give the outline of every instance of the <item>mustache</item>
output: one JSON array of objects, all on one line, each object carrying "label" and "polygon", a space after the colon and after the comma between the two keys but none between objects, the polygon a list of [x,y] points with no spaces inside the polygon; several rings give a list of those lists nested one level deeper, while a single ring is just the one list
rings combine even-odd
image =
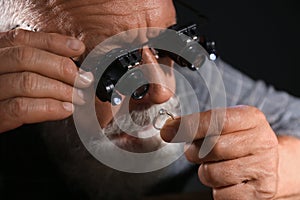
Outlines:
[{"label": "mustache", "polygon": [[109,136],[122,133],[136,133],[143,130],[144,128],[150,126],[148,125],[152,125],[154,118],[157,116],[160,109],[165,109],[172,113],[174,115],[180,115],[180,104],[178,100],[174,97],[173,97],[168,100],[168,101],[161,104],[154,105],[149,108],[142,110],[141,109],[137,110],[133,110],[129,113],[123,113],[125,114],[117,113],[117,114],[112,121],[108,125],[108,126],[103,129],[105,136]]}]

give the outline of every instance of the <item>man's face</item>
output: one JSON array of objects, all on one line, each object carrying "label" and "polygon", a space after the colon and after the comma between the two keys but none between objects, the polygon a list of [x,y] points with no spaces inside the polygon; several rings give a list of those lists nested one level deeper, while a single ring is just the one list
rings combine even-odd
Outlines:
[{"label": "man's face", "polygon": [[[20,21],[37,28],[37,31],[57,33],[74,36],[82,40],[86,46],[86,53],[78,60],[82,61],[93,48],[106,39],[121,32],[136,28],[153,27],[165,28],[175,24],[175,10],[171,0],[35,0],[27,1],[17,1],[26,4],[28,14],[19,13]],[[135,197],[147,188],[151,189],[158,179],[166,177],[175,171],[164,168],[152,173],[135,174],[119,172],[113,168],[99,163],[84,147],[78,137],[72,117],[67,120],[43,123],[42,136],[48,148],[48,152],[56,162],[68,180],[72,183],[71,188],[76,187],[88,191],[89,195],[107,199],[111,196],[127,195]],[[166,58],[158,61],[149,49],[145,48],[143,52],[143,63],[155,63],[146,75],[169,88],[163,87],[158,84],[151,84],[148,92],[142,100],[130,100],[129,108],[138,125],[146,122],[151,125],[148,115],[157,115],[159,109],[152,109],[159,105],[173,113],[172,108],[176,106],[176,100],[171,99],[173,95],[172,90],[175,86],[172,69],[172,61]],[[111,140],[127,150],[137,152],[149,152],[157,149],[163,144],[158,135],[142,141],[124,134],[120,136],[112,134],[120,132],[114,125],[114,117],[111,111],[111,104],[96,99],[96,113],[101,126],[111,133]],[[164,159],[171,155],[176,154],[178,145],[174,145],[172,151],[161,151],[160,156],[156,155],[154,164],[161,163],[161,159],[156,159],[159,157]],[[144,34],[137,34],[134,39],[143,41],[155,36],[144,32]],[[157,62],[170,66],[168,73],[157,66]],[[113,153],[109,149],[99,149],[109,156]],[[178,171],[186,166],[181,164],[176,168]],[[120,110],[125,109],[121,106],[116,108]]]},{"label": "man's face", "polygon": [[[70,1],[47,1],[46,5],[51,12],[47,15],[39,16],[39,20],[36,22],[36,26],[39,27],[39,31],[50,32],[56,32],[74,36],[81,39],[86,45],[86,51],[85,56],[96,46],[101,42],[106,39],[121,32],[137,28],[153,27],[166,28],[175,24],[176,20],[175,11],[171,0],[101,0],[90,0],[88,1],[76,0]],[[162,84],[150,84],[148,93],[141,100],[136,100],[130,99],[129,104],[129,110],[137,115],[136,120],[137,124],[145,123],[138,120],[145,120],[145,116],[150,114],[143,112],[160,104],[167,102],[173,95],[175,84],[171,68],[172,64],[171,60],[167,58],[157,60],[153,54],[148,48],[143,48],[143,64],[155,64],[147,72],[148,77]],[[98,120],[102,128],[109,127],[108,131],[118,131],[113,127],[114,117],[112,111],[112,105],[108,102],[103,102],[96,98],[96,109]],[[150,38],[155,37],[154,33],[144,32],[138,32],[135,37],[131,37],[132,41],[140,40],[141,41],[146,41]],[[126,134],[126,137],[122,137],[122,141],[130,146],[135,139]],[[171,67],[167,72],[157,65],[158,62]],[[122,112],[122,105],[114,108]],[[156,109],[151,109],[151,115],[155,115]],[[78,59],[82,61],[84,56]],[[147,122],[149,126],[152,122]],[[166,84],[168,87],[161,86]]]}]

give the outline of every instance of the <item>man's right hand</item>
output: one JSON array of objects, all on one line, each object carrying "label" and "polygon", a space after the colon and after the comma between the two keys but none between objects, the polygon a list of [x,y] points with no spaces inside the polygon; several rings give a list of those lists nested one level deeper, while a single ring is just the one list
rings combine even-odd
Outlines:
[{"label": "man's right hand", "polygon": [[[84,52],[85,48],[83,43],[75,38],[54,33],[50,33],[32,32],[19,29],[0,33],[0,129],[0,133],[16,128],[24,124],[63,119],[71,115],[73,111],[73,103],[78,104],[84,104],[84,98],[80,89],[82,89],[90,86],[93,80],[92,74],[85,72],[79,72],[77,67],[70,58],[79,56]],[[72,101],[74,86],[76,92]],[[79,81],[75,82],[76,77],[79,77]]]}]

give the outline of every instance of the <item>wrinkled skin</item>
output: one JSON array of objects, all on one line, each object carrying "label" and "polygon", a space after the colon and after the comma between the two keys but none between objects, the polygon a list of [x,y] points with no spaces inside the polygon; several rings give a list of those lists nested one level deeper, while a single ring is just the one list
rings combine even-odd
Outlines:
[{"label": "wrinkled skin", "polygon": [[[78,69],[68,57],[76,58],[81,55],[85,55],[103,40],[122,31],[150,26],[165,28],[175,23],[175,11],[171,9],[171,13],[162,11],[173,7],[172,1],[161,2],[152,0],[141,3],[137,1],[131,1],[134,6],[122,2],[122,7],[111,6],[111,1],[97,1],[93,3],[86,1],[69,1],[63,2],[33,1],[33,9],[36,16],[26,22],[35,26],[39,32],[56,33],[73,36],[80,39],[78,49],[72,49],[67,46],[72,44],[67,40],[72,38],[56,34],[33,33],[17,30],[1,33],[1,55],[4,59],[1,66],[2,83],[6,83],[10,80],[8,84],[0,84],[5,88],[1,88],[1,110],[6,120],[2,121],[0,132],[18,127],[20,124],[61,119],[71,115],[70,104],[61,102],[72,102],[72,87],[78,74]],[[169,99],[173,93],[158,85],[152,85],[147,96],[141,101],[134,103],[148,105],[162,103]],[[110,104],[97,101],[97,113],[108,113],[98,119],[104,128],[112,119]],[[169,84],[174,80],[166,77],[159,68],[154,68],[149,74]],[[144,50],[144,59],[148,62],[156,62],[149,50]],[[93,78],[87,73],[86,82],[76,86],[76,88],[82,88],[90,86],[88,80]],[[78,95],[74,102],[81,105],[85,101]],[[142,40],[150,35],[137,35],[138,39]],[[21,18],[27,19],[28,15],[24,14]],[[81,17],[84,12],[86,17]],[[68,107],[66,111],[63,106]],[[44,15],[44,11],[49,15]],[[53,79],[58,80],[53,83]],[[52,18],[56,20],[48,20]],[[110,26],[106,26],[109,22]]]},{"label": "wrinkled skin", "polygon": [[[105,38],[126,30],[143,27],[160,27],[165,28],[175,23],[175,13],[172,2],[168,0],[161,1],[157,0],[112,0],[106,1],[102,0],[38,1],[32,0],[27,10],[18,15],[16,21],[23,21],[36,28],[38,32],[32,32],[21,30],[1,30],[0,39],[0,132],[11,130],[25,124],[65,119],[73,113],[72,98],[72,93],[74,88],[79,91],[75,97],[73,103],[83,105],[85,101],[80,90],[91,86],[94,77],[89,73],[80,72],[71,59],[82,61],[89,51]],[[210,111],[201,114],[200,127],[196,133],[189,133],[187,128],[186,135],[182,135],[180,141],[190,141],[190,136],[195,134],[194,140],[186,149],[186,158],[193,163],[201,164],[198,171],[199,179],[206,185],[213,188],[214,199],[270,199],[283,197],[295,199],[295,195],[299,194],[300,182],[299,174],[300,164],[297,159],[300,154],[299,147],[300,141],[291,137],[277,137],[269,125],[262,112],[255,108],[246,106],[227,108],[224,126],[221,135],[212,151],[203,158],[199,158],[199,149],[207,130],[210,119]],[[151,85],[149,92],[141,101],[132,101],[130,105],[132,109],[143,106],[147,107],[167,101],[173,95],[169,90],[158,85]],[[104,127],[113,119],[109,103],[104,103],[96,99],[96,106],[99,123]],[[172,132],[176,131],[180,122],[179,117],[178,120],[168,121],[161,132],[162,138],[168,142],[172,139]],[[174,79],[164,73],[158,68],[153,68],[149,76],[157,77],[174,88]],[[143,54],[144,60],[149,63],[157,62],[147,48]],[[186,116],[183,121],[188,126],[191,122],[192,116]],[[137,35],[136,40],[143,40],[151,35]],[[16,8],[24,3],[20,1],[15,3]],[[74,84],[76,77],[80,77],[80,81]]]},{"label": "wrinkled skin", "polygon": [[[201,164],[198,171],[198,175],[202,183],[215,189],[213,194],[215,199],[269,199],[273,198],[277,190],[277,181],[278,177],[277,173],[278,165],[278,143],[277,139],[262,113],[253,107],[242,106],[227,109],[222,131],[221,135],[218,139],[218,141],[210,153],[200,158],[199,151],[204,138],[207,134],[209,126],[214,126],[219,125],[217,120],[215,124],[206,123],[210,120],[211,111],[207,112],[201,113],[200,126],[195,134],[194,141],[188,146],[185,153],[188,160],[195,163]],[[165,125],[161,132],[162,137],[169,142],[172,138],[172,129],[176,130],[178,120],[174,120]],[[176,139],[176,142],[188,141],[189,137],[194,135],[188,132]],[[193,118],[193,116],[189,116],[183,122],[188,124]],[[217,133],[213,136],[209,136],[212,143]]]}]

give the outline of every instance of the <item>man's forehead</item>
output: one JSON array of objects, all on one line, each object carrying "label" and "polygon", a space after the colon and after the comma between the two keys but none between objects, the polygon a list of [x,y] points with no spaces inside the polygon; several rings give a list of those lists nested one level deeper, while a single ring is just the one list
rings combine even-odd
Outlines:
[{"label": "man's forehead", "polygon": [[148,27],[144,28],[140,28],[128,30],[112,36],[108,38],[105,39],[95,50],[99,53],[104,54],[102,53],[107,53],[113,49],[128,49],[128,50],[132,49],[141,48],[140,49],[146,46],[151,45],[150,41],[156,41],[157,38],[158,40],[159,35],[163,34],[166,30],[166,28]]},{"label": "man's forehead", "polygon": [[[176,17],[175,10],[173,6],[173,0],[110,0],[100,5],[103,14],[112,19],[115,19],[115,21],[126,21],[126,24],[135,24],[136,28],[139,27],[167,27],[175,23]],[[138,24],[143,22],[147,24]]]},{"label": "man's forehead", "polygon": [[[119,15],[122,14],[127,15],[125,14],[130,14],[133,12],[140,12],[148,10],[154,10],[159,8],[164,2],[160,0],[102,0],[103,2],[101,6],[107,13]],[[168,0],[163,0],[166,1],[170,1]]]},{"label": "man's forehead", "polygon": [[163,5],[167,3],[169,4],[172,3],[172,0],[89,0],[85,1],[79,0],[29,0],[22,0],[23,4],[35,4],[44,5],[52,7],[59,6],[73,8],[75,6],[91,6],[95,8],[97,7],[101,7],[103,14],[120,15],[125,15],[130,14],[133,12],[138,12],[160,8]]},{"label": "man's forehead", "polygon": [[[158,27],[165,28],[174,24],[176,20],[175,11],[172,0],[88,0],[84,1],[80,0],[19,0],[28,2],[28,13],[20,17],[20,20],[25,22],[35,27],[40,31],[47,32],[55,32],[67,35],[72,35],[82,40],[86,45],[87,52],[93,49],[99,43],[112,36],[132,29],[150,27]],[[151,33],[144,34],[140,32],[134,38],[134,34],[132,34],[127,41],[130,42],[135,38],[145,41],[148,37],[152,38]]]},{"label": "man's forehead", "polygon": [[139,42],[146,42],[150,38],[157,36],[157,32],[152,29],[143,29],[149,27],[153,27],[166,28],[176,23],[176,17],[175,10],[173,6],[173,2],[170,0],[113,0],[111,1],[107,1],[101,5],[101,9],[103,7],[106,13],[102,15],[97,23],[102,27],[101,32],[102,37],[102,41],[110,37],[123,32],[134,29],[138,29],[140,30],[131,31],[129,35],[125,39],[128,43],[137,41]]}]

